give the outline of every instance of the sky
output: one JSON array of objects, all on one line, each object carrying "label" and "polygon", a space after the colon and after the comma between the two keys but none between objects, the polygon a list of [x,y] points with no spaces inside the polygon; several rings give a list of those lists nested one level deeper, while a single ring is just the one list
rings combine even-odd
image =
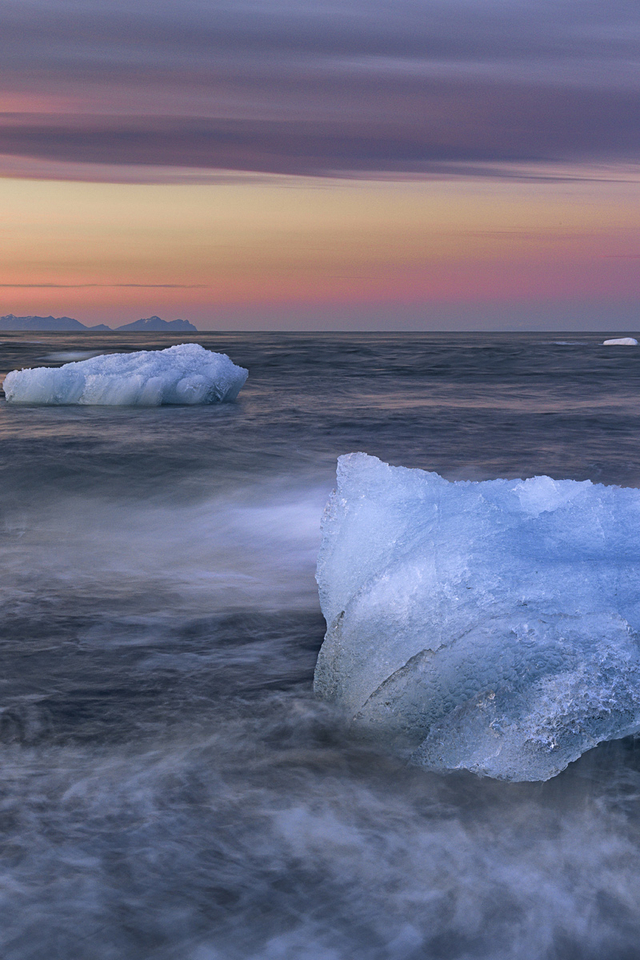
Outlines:
[{"label": "sky", "polygon": [[640,330],[640,4],[635,0],[348,0],[339,2],[171,0],[0,0],[0,313],[71,315],[85,323],[120,323],[153,314],[189,319],[201,329],[493,329]]}]

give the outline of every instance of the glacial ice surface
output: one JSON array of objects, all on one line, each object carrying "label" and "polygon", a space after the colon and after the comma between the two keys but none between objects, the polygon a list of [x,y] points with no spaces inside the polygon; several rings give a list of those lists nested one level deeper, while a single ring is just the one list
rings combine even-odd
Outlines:
[{"label": "glacial ice surface", "polygon": [[339,458],[337,488],[326,507],[317,577],[327,630],[315,671],[315,694],[342,707],[357,733],[386,744],[426,768],[443,771],[466,769],[481,775],[515,781],[549,780],[596,743],[640,732],[640,490],[550,478],[450,482],[433,473],[389,465],[361,452]]},{"label": "glacial ice surface", "polygon": [[248,375],[245,369],[234,364],[228,356],[210,351],[197,344],[190,343],[173,346],[163,350],[101,355],[79,362],[67,363],[58,368],[42,367],[12,371],[5,377],[4,388],[7,401],[14,403],[61,405],[66,404],[157,406],[163,404],[201,404],[235,400]]},{"label": "glacial ice surface", "polygon": [[602,345],[617,346],[621,345],[624,346],[638,346],[638,340],[634,338],[628,337],[624,338],[618,338],[608,339],[604,341]]}]

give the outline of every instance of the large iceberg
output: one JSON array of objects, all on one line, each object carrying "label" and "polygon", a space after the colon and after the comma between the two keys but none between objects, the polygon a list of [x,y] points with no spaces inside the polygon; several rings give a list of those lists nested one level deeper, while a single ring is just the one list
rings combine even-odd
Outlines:
[{"label": "large iceberg", "polygon": [[247,379],[248,371],[234,364],[228,356],[210,351],[197,344],[175,345],[164,350],[102,355],[79,362],[71,362],[57,368],[41,367],[12,371],[5,377],[4,388],[7,401],[14,403],[43,404],[73,404],[157,406],[163,404],[202,404],[234,400]]},{"label": "large iceberg", "polygon": [[449,482],[434,473],[388,465],[366,454],[356,453],[338,459],[338,485],[326,508],[317,576],[327,631],[314,674],[316,695],[340,705],[357,732],[400,751],[414,763],[439,771],[466,769],[482,775],[514,781],[550,779],[596,743],[640,732],[640,490],[538,476],[524,481]]}]

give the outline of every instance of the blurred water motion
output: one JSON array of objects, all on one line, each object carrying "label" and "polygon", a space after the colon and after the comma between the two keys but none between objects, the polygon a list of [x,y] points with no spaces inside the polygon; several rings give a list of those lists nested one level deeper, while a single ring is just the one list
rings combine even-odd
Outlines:
[{"label": "blurred water motion", "polygon": [[[334,480],[336,455],[360,449],[394,463],[436,470],[449,478],[550,475],[640,485],[638,453],[640,360],[636,351],[611,352],[594,333],[563,344],[542,336],[314,336],[205,334],[191,337],[251,371],[238,403],[226,407],[137,409],[13,408],[0,403],[0,462],[1,740],[0,953],[5,960],[435,960],[637,957],[640,897],[640,750],[632,740],[603,745],[547,784],[505,784],[463,775],[441,777],[406,768],[387,755],[349,739],[337,716],[311,696],[311,677],[324,630],[314,577],[320,515]],[[42,334],[38,343],[2,336],[2,372],[86,347],[84,337]],[[166,347],[176,339],[95,334],[89,339],[95,351]]]}]

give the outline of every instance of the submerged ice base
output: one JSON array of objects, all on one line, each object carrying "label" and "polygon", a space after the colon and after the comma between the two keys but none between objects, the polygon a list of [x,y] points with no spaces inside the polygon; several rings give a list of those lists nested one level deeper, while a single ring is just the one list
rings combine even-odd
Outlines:
[{"label": "submerged ice base", "polygon": [[234,400],[247,379],[247,371],[233,363],[228,356],[210,351],[197,344],[181,344],[157,351],[143,351],[102,355],[79,362],[68,363],[58,368],[42,367],[12,371],[5,377],[4,388],[7,401],[14,403],[58,405],[70,404],[158,406],[162,404],[203,404]]},{"label": "submerged ice base", "polygon": [[315,671],[315,694],[342,707],[359,733],[388,744],[427,769],[446,771],[466,769],[478,774],[513,781],[548,780],[597,743],[640,732],[640,490],[540,477],[523,481],[449,482],[434,473],[392,466],[358,452],[338,459],[338,485],[325,511],[317,577],[327,630]]}]

